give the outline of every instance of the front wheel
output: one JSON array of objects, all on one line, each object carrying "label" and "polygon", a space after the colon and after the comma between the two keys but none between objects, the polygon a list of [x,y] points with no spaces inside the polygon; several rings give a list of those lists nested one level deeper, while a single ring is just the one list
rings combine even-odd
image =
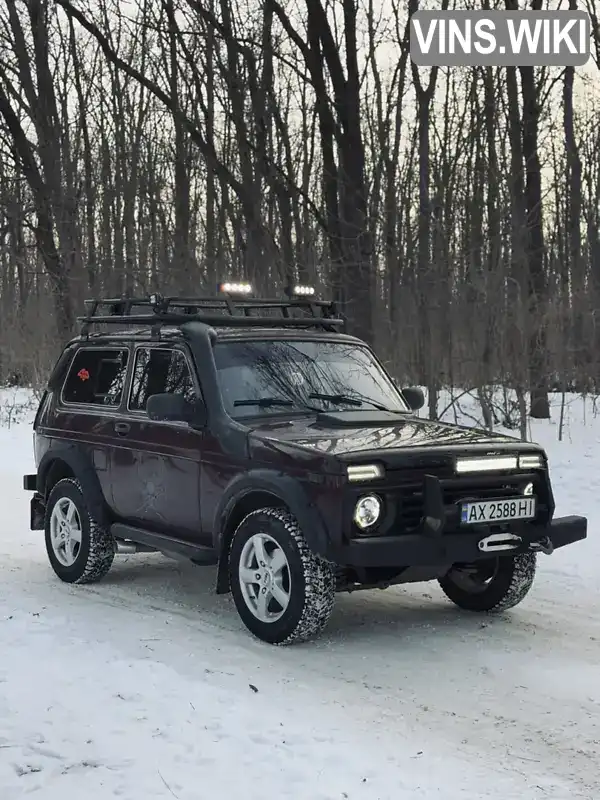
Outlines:
[{"label": "front wheel", "polygon": [[503,556],[482,560],[469,565],[455,565],[439,582],[440,587],[449,599],[462,609],[478,612],[500,612],[515,606],[523,600],[531,588],[535,577],[537,562],[537,553],[529,552],[512,556]]},{"label": "front wheel", "polygon": [[327,624],[333,610],[336,587],[332,566],[310,550],[296,519],[286,510],[278,508],[264,508],[248,514],[235,531],[229,553],[229,577],[232,594],[238,612],[246,627],[258,638],[270,644],[289,644],[307,640],[319,634]]}]

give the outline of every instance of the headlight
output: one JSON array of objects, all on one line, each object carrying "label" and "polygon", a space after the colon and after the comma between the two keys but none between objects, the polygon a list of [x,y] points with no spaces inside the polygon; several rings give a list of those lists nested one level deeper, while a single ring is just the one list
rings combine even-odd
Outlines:
[{"label": "headlight", "polygon": [[366,464],[364,465],[359,465],[347,466],[347,472],[348,480],[352,482],[356,482],[372,480],[382,478],[384,474],[384,470],[382,466],[375,464]]},{"label": "headlight", "polygon": [[542,456],[538,454],[531,455],[523,455],[519,457],[519,469],[538,469],[543,468],[544,465]]},{"label": "headlight", "polygon": [[382,502],[376,495],[368,495],[361,498],[356,504],[354,514],[354,521],[361,530],[365,530],[375,524],[378,520],[381,514]]}]

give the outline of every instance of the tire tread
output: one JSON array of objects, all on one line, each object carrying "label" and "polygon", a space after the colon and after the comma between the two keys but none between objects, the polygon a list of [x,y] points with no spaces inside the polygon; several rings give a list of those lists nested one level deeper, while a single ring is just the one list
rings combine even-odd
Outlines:
[{"label": "tire tread", "polygon": [[533,552],[521,554],[515,557],[513,575],[509,586],[503,598],[496,603],[490,610],[491,613],[498,613],[512,608],[519,604],[529,592],[531,588],[535,577],[537,565],[537,554]]},{"label": "tire tread", "polygon": [[[510,577],[505,573],[493,579],[491,584],[482,594],[470,594],[454,583],[448,576],[438,580],[441,589],[448,598],[458,606],[467,610],[495,614],[511,609],[520,603],[530,591],[536,574],[537,562],[537,552],[525,552],[512,557],[512,570]],[[492,602],[492,598],[500,590],[500,595],[496,601]],[[502,581],[506,583],[505,587],[501,590]],[[495,585],[494,581],[500,581]]]}]

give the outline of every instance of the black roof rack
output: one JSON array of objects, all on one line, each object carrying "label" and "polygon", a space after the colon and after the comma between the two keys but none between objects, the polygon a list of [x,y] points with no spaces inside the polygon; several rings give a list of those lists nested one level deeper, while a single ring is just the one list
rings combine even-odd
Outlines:
[{"label": "black roof rack", "polygon": [[250,298],[237,299],[228,294],[221,297],[165,297],[156,293],[144,298],[131,298],[93,299],[85,301],[86,315],[77,318],[81,325],[80,335],[87,336],[92,325],[138,326],[151,326],[153,336],[158,337],[162,326],[178,326],[191,321],[197,321],[215,327],[270,327],[315,328],[328,331],[345,330],[345,321],[338,314],[335,302],[321,300],[305,297],[285,300]]}]

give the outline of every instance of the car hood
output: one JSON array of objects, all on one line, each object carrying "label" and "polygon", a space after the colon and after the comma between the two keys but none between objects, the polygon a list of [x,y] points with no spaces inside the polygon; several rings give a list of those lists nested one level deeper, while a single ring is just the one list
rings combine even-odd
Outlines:
[{"label": "car hood", "polygon": [[395,451],[405,451],[430,450],[434,448],[457,450],[465,448],[476,451],[517,449],[521,452],[533,451],[540,452],[540,448],[507,435],[420,418],[411,415],[390,417],[383,415],[379,424],[375,415],[371,415],[367,424],[358,425],[358,414],[352,419],[342,414],[320,414],[316,417],[291,420],[263,420],[250,424],[252,436],[272,446],[277,444],[337,457],[377,454],[382,457]]}]

